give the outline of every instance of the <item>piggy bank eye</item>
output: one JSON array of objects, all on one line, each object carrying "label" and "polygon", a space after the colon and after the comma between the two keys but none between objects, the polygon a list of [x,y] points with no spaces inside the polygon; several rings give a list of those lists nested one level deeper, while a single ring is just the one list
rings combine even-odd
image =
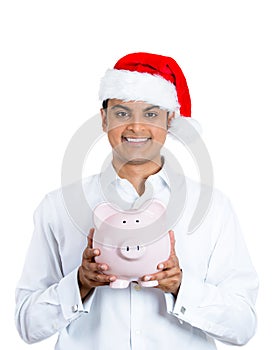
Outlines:
[{"label": "piggy bank eye", "polygon": [[123,220],[124,225],[126,222],[126,220]]},{"label": "piggy bank eye", "polygon": [[139,223],[141,221],[138,219],[136,219],[136,223]]}]

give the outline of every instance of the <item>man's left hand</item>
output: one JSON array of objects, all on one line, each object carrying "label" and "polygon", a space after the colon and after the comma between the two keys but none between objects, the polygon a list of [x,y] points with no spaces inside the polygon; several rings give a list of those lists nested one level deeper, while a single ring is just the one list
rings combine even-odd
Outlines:
[{"label": "man's left hand", "polygon": [[157,268],[161,271],[154,274],[143,276],[142,280],[147,281],[158,280],[158,285],[157,287],[165,292],[172,293],[176,298],[181,283],[182,277],[182,271],[179,266],[179,262],[175,252],[175,242],[174,233],[171,229],[169,232],[170,237],[171,249],[170,256],[168,260],[159,264]]}]

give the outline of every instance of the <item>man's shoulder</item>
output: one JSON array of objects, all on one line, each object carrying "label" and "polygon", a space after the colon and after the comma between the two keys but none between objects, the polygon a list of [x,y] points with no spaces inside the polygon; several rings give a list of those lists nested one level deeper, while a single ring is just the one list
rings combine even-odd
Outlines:
[{"label": "man's shoulder", "polygon": [[61,184],[61,186],[48,192],[44,197],[41,202],[41,204],[46,203],[53,205],[63,205],[65,198],[78,201],[81,196],[87,197],[90,196],[92,192],[96,195],[99,190],[99,178],[100,174],[95,174],[78,180],[74,182],[69,184]]},{"label": "man's shoulder", "polygon": [[71,183],[65,184],[61,184],[61,186],[54,189],[50,191],[45,195],[53,198],[58,196],[64,191],[68,191],[73,192],[80,188],[84,188],[85,189],[95,185],[98,181],[100,174],[94,174],[89,176],[82,179],[77,180]]},{"label": "man's shoulder", "polygon": [[185,177],[185,184],[187,188],[187,198],[196,205],[200,202],[206,206],[210,209],[212,209],[216,211],[220,211],[227,207],[231,206],[231,202],[229,197],[224,191],[219,188],[213,183],[208,183],[208,184],[189,178]]},{"label": "man's shoulder", "polygon": [[64,225],[71,225],[67,227],[72,227],[71,224],[80,232],[87,232],[91,226],[91,209],[100,201],[101,197],[98,181],[99,175],[93,175],[86,178],[76,181],[75,182],[58,188],[51,191],[46,194],[39,204],[34,213],[34,217],[44,221],[46,223],[50,223],[52,228],[57,232],[65,227]]}]

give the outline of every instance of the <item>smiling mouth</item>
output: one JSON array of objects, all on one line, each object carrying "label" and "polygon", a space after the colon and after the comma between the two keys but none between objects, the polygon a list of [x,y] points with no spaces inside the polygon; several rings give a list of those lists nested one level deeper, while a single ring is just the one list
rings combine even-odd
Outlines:
[{"label": "smiling mouth", "polygon": [[134,138],[130,137],[122,137],[122,141],[125,142],[135,144],[141,144],[145,143],[150,140],[151,140],[151,138],[145,137]]}]

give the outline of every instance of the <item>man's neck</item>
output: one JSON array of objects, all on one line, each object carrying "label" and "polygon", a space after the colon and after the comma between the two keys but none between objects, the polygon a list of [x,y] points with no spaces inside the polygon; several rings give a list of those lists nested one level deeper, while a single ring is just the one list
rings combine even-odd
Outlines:
[{"label": "man's neck", "polygon": [[158,161],[149,161],[141,163],[129,163],[121,164],[113,158],[113,165],[119,177],[126,179],[133,185],[137,192],[140,196],[144,193],[145,189],[145,182],[148,177],[158,172],[162,167],[162,161],[161,156]]}]

